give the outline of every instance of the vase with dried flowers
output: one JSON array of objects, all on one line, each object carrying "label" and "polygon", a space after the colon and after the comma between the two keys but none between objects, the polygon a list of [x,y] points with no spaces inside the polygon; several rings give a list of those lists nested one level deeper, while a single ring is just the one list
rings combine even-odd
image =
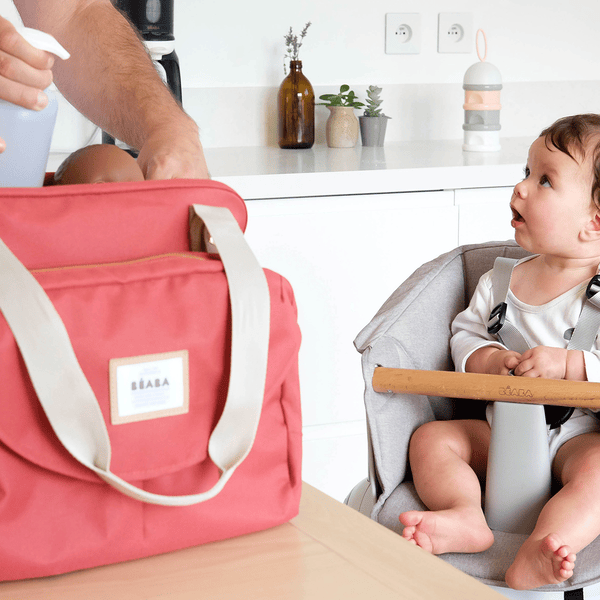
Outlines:
[{"label": "vase with dried flowers", "polygon": [[293,33],[292,27],[284,37],[286,48],[284,59],[284,73],[286,73],[286,64],[289,59],[289,73],[280,86],[278,94],[278,142],[280,147],[287,149],[311,148],[314,143],[314,110],[315,100],[313,88],[302,72],[302,63],[299,59],[299,51],[311,22],[307,22],[299,36]]}]

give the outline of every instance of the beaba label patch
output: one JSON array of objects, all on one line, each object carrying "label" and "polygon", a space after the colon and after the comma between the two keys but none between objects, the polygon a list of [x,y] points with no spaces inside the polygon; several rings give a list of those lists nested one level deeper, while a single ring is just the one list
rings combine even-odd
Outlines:
[{"label": "beaba label patch", "polygon": [[110,376],[111,421],[114,425],[183,414],[189,412],[189,367],[188,350],[174,352],[123,358],[111,359],[109,364]]}]

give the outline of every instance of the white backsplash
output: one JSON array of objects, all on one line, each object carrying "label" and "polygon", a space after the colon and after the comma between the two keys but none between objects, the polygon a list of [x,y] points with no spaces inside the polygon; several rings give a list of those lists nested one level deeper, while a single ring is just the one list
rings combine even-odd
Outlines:
[{"label": "white backsplash", "polygon": [[[183,89],[183,100],[185,109],[199,123],[203,145],[207,148],[243,146],[277,146],[277,88],[257,87],[240,88],[223,88]],[[461,82],[451,84],[423,84],[385,85],[382,96],[384,112],[393,118],[388,123],[386,142],[411,141],[462,138],[463,108],[464,93]],[[553,82],[505,83],[501,95],[501,137],[537,136],[541,130],[564,115],[586,112],[600,112],[600,81],[576,81],[572,82]],[[87,143],[95,128],[63,100],[60,105],[58,121],[52,147],[53,151],[68,152]],[[316,111],[316,144],[324,144],[325,122],[329,113],[325,107],[317,106]],[[357,94],[364,95],[367,84],[351,84]],[[323,87],[315,87],[315,96],[336,90]]]}]

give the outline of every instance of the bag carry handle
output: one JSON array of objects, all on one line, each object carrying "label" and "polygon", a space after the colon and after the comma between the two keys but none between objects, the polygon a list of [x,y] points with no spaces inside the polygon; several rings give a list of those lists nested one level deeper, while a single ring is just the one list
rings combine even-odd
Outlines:
[{"label": "bag carry handle", "polygon": [[77,360],[64,324],[46,293],[34,277],[0,239],[0,307],[17,342],[39,400],[60,442],[75,459],[123,494],[146,503],[170,506],[186,506],[206,501],[217,495],[248,454],[253,444],[260,416],[265,388],[270,322],[270,297],[265,275],[245,240],[237,222],[228,209],[221,207],[194,205],[193,210],[206,225],[221,256],[229,286],[232,316],[231,369],[227,400],[221,417],[210,437],[208,448],[209,455],[221,472],[220,478],[212,488],[202,493],[182,496],[167,496],[150,493],[123,480],[110,471],[111,446],[105,422],[94,394]]}]

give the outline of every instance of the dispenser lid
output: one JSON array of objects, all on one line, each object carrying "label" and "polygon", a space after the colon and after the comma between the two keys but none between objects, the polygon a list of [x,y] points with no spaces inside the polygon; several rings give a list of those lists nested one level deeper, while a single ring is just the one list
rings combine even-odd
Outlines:
[{"label": "dispenser lid", "polygon": [[70,55],[58,41],[51,35],[42,31],[25,27],[23,27],[16,30],[33,46],[41,50],[47,51],[52,53],[64,60],[68,59]]},{"label": "dispenser lid", "polygon": [[[485,62],[487,55],[487,40],[483,29],[478,29],[476,36],[476,50],[480,62],[473,64],[465,73],[463,80],[463,89],[493,89],[497,90],[502,88],[502,78],[499,70],[492,64]],[[482,56],[479,46],[479,34],[481,34],[484,42],[485,51]]]},{"label": "dispenser lid", "polygon": [[471,86],[474,85],[495,85],[502,86],[502,78],[500,72],[497,67],[487,62],[478,62],[469,67],[465,73],[462,84]]}]

